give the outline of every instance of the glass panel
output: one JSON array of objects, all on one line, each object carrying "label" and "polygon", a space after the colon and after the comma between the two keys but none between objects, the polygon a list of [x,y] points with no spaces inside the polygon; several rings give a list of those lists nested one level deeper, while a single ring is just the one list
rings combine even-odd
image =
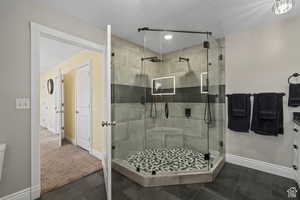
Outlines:
[{"label": "glass panel", "polygon": [[[104,120],[110,122],[115,121],[112,117],[112,113],[111,104],[112,104],[111,99],[112,94],[111,93],[111,80],[113,73],[112,75],[111,56],[111,27],[109,24],[107,27],[106,48],[105,69],[104,71],[106,79],[105,81],[106,89],[106,93],[104,96],[106,97],[105,101],[106,115]],[[107,200],[111,200],[112,198],[112,151],[112,131],[110,126],[108,126],[105,130],[105,150],[103,163],[103,167],[105,179],[106,191],[107,196]]]},{"label": "glass panel", "polygon": [[[148,169],[142,169],[148,174],[162,174],[176,172],[208,171],[208,161],[205,160],[205,155],[209,153],[208,148],[208,126],[205,120],[205,107],[207,96],[207,52],[202,43],[206,40],[206,35],[181,33],[157,32],[146,32],[144,39],[144,58],[155,57],[158,59],[144,59],[143,63],[145,74],[152,80],[162,79],[165,77],[175,77],[175,94],[171,95],[162,93],[154,96],[151,92],[146,95],[145,141],[146,155],[151,154],[160,155],[164,156],[152,159],[165,161],[169,164],[150,164]],[[201,85],[201,76],[202,80],[203,85]],[[167,88],[172,90],[171,86]]]},{"label": "glass panel", "polygon": [[209,94],[211,102],[210,103],[211,117],[211,121],[209,125],[209,151],[211,155],[210,164],[211,167],[215,166],[218,162],[224,158],[224,148],[225,114],[225,76],[224,53],[224,39],[220,39],[216,40],[212,37],[209,37],[210,46],[208,54],[209,66],[208,74],[209,78]]},{"label": "glass panel", "polygon": [[[224,151],[220,145],[223,140],[224,108],[224,70],[218,60],[220,45],[213,39],[201,34],[158,32],[144,31],[141,35],[144,46],[138,45],[116,37],[112,41],[112,50],[113,54],[112,61],[112,120],[117,122],[117,126],[112,128],[113,158],[113,168],[135,180],[145,180],[151,183],[150,177],[164,174],[181,175],[187,172],[210,172],[209,169]],[[205,44],[208,39],[212,49],[207,49]],[[119,189],[113,185],[113,191]],[[208,64],[208,58],[212,61]]]}]

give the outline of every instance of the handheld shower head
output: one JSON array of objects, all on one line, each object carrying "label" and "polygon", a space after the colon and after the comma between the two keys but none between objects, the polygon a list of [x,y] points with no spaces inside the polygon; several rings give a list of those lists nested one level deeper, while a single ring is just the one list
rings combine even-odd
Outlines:
[{"label": "handheld shower head", "polygon": [[189,62],[190,59],[189,58],[179,57],[179,62]]}]

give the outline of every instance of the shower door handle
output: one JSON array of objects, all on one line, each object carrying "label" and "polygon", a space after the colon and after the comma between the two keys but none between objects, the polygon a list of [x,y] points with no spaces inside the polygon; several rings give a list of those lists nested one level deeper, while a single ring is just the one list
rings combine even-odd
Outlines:
[{"label": "shower door handle", "polygon": [[116,121],[112,121],[111,123],[110,121],[110,126],[116,126],[117,125]]},{"label": "shower door handle", "polygon": [[115,126],[118,124],[114,121],[110,122],[106,121],[102,121],[101,125],[103,126],[101,127]]},{"label": "shower door handle", "polygon": [[102,121],[101,126],[104,127],[108,127],[108,121]]}]

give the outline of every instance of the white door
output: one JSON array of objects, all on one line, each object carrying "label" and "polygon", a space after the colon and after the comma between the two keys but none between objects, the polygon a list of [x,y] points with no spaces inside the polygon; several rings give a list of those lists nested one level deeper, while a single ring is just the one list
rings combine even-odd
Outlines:
[{"label": "white door", "polygon": [[55,80],[55,121],[55,131],[57,135],[58,133],[59,139],[59,146],[61,146],[64,135],[64,101],[63,81],[63,76],[61,70],[56,77]]},{"label": "white door", "polygon": [[[105,90],[106,88],[105,94],[106,92],[104,99],[106,111],[105,109],[105,116],[103,120],[103,122],[111,122],[111,103],[112,105],[111,98],[111,46],[111,26],[109,25],[107,26],[106,51],[106,56],[105,63],[106,63],[104,68],[105,70],[104,74],[105,78]],[[106,139],[106,146],[103,161],[103,168],[104,172],[106,189],[107,195],[107,200],[111,200],[112,198],[112,183],[111,178],[112,180],[111,161],[112,163],[111,156],[112,143],[111,136],[111,127],[109,126],[104,126]]]},{"label": "white door", "polygon": [[90,78],[90,68],[89,64],[85,64],[77,69],[76,72],[76,144],[84,149],[90,151],[91,147],[90,143],[91,129],[91,124],[90,120],[91,112],[91,101],[90,95],[91,97]]}]

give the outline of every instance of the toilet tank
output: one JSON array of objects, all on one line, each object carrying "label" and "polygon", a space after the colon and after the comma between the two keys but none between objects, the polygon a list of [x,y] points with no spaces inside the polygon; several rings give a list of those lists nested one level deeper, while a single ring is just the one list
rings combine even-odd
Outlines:
[{"label": "toilet tank", "polygon": [[6,147],[6,144],[0,144],[0,180],[1,182],[2,174],[4,160],[4,156]]}]

